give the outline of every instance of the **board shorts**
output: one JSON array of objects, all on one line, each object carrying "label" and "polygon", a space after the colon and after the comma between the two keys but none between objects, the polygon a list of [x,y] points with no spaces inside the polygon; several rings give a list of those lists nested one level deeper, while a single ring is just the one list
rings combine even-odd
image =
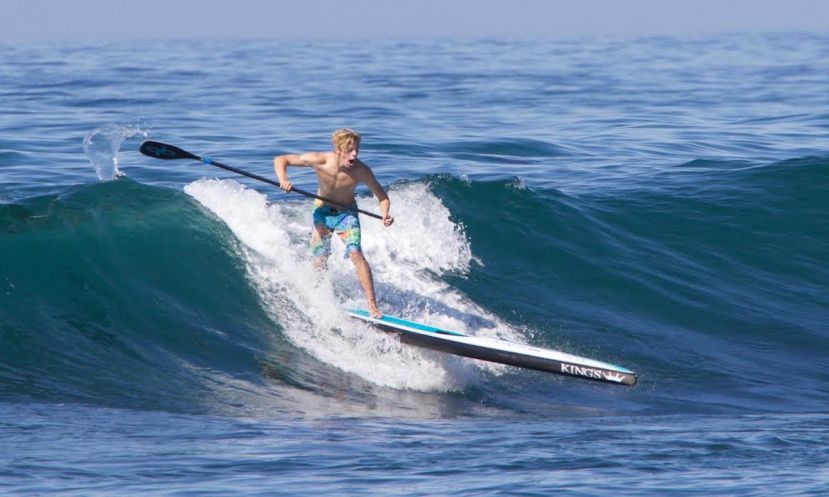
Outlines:
[{"label": "board shorts", "polygon": [[311,238],[311,249],[314,257],[328,256],[331,252],[331,241],[332,233],[338,233],[345,245],[345,251],[344,258],[348,258],[352,252],[361,252],[361,233],[360,222],[356,211],[332,208],[319,200],[314,200],[312,214],[315,234]]}]

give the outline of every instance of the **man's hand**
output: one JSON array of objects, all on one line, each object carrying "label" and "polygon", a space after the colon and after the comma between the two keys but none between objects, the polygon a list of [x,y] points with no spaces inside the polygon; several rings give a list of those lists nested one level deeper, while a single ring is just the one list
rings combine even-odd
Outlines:
[{"label": "man's hand", "polygon": [[382,219],[385,227],[388,227],[392,225],[394,221],[393,217],[387,214]]},{"label": "man's hand", "polygon": [[280,186],[284,191],[289,192],[292,190],[293,186],[292,182],[286,179],[284,180],[280,180]]}]

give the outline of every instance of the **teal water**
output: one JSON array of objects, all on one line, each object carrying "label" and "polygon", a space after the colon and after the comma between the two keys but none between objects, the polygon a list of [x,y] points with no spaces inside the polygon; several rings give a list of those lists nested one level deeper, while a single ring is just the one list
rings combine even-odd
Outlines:
[{"label": "teal water", "polygon": [[[829,272],[828,99],[829,39],[816,33],[627,40],[317,43],[253,41],[1,46],[0,53],[0,457],[0,490],[9,495],[551,495],[823,495],[829,490],[826,407],[829,402]],[[352,126],[365,134],[361,155],[389,190],[396,222],[389,230],[364,217],[364,245],[385,311],[439,327],[546,347],[624,366],[640,374],[636,388],[620,388],[417,350],[345,317],[339,309],[364,305],[352,268],[335,254],[325,275],[313,271],[307,247],[310,203],[198,162],[154,161],[136,152],[148,136],[271,178],[274,154],[327,148],[331,129]],[[314,189],[309,171],[291,171],[299,188]],[[376,201],[363,191],[359,207],[376,212]]]}]

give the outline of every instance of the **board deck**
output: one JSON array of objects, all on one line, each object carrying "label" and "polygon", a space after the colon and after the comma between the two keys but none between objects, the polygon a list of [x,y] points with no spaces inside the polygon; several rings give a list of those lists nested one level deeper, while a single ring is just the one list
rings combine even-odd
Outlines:
[{"label": "board deck", "polygon": [[397,317],[386,315],[379,319],[371,317],[367,310],[359,309],[352,309],[345,311],[352,317],[370,323],[387,332],[398,334],[404,342],[422,347],[471,358],[580,378],[614,384],[633,386],[637,381],[637,376],[634,372],[619,366],[553,350],[516,343],[494,338],[474,336],[459,332],[447,330]]}]

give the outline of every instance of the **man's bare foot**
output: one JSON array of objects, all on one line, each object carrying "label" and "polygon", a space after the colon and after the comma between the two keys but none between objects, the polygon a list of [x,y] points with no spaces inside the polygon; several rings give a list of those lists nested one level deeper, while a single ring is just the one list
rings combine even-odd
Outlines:
[{"label": "man's bare foot", "polygon": [[369,312],[372,318],[379,319],[383,317],[383,316],[382,312],[378,309],[376,305],[373,305],[369,307]]}]

